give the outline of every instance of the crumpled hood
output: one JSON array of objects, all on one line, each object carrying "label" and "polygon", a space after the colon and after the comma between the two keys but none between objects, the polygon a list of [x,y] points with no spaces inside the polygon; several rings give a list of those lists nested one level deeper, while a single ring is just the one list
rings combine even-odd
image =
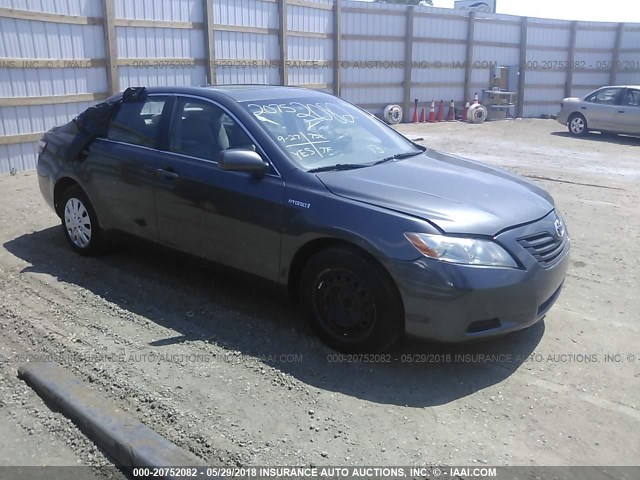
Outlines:
[{"label": "crumpled hood", "polygon": [[427,149],[423,154],[407,159],[371,167],[344,171],[323,172],[315,174],[332,193],[344,197],[401,212],[430,221],[446,233],[485,235],[494,235],[510,227],[527,223],[543,217],[554,208],[553,200],[547,192],[518,176],[469,160]]}]

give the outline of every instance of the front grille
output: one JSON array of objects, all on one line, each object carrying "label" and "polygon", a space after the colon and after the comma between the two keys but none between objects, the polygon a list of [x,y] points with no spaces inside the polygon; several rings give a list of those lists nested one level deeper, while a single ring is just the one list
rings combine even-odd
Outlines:
[{"label": "front grille", "polygon": [[537,234],[519,239],[518,241],[539,263],[545,267],[551,267],[560,260],[567,244],[567,235],[560,238],[547,232]]}]

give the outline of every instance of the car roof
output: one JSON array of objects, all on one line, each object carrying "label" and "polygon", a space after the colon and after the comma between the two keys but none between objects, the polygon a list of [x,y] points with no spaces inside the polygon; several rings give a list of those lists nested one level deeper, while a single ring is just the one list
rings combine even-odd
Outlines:
[{"label": "car roof", "polygon": [[231,98],[238,102],[257,101],[275,99],[285,99],[306,98],[316,95],[329,95],[321,91],[308,89],[300,87],[277,86],[271,85],[255,85],[228,85],[212,86],[190,87],[179,86],[167,87],[151,87],[147,88],[148,93],[180,94],[195,95],[205,97],[215,98],[216,94],[221,94]]},{"label": "car roof", "polygon": [[640,85],[608,85],[598,88],[598,90],[604,88],[623,88],[640,89]]}]

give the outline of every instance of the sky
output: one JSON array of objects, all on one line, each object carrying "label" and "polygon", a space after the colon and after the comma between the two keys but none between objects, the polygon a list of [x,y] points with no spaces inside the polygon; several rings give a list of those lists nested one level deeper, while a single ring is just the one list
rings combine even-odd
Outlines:
[{"label": "sky", "polygon": [[[514,0],[497,0],[497,13],[525,16],[569,20],[615,22],[640,22],[640,2],[635,0]],[[433,0],[433,7],[453,8],[454,0]]]}]

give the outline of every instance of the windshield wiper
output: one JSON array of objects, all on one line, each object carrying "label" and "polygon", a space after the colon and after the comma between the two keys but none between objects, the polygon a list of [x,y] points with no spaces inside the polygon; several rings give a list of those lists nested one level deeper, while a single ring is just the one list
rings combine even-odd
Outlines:
[{"label": "windshield wiper", "polygon": [[392,161],[404,159],[419,155],[419,154],[423,153],[423,151],[419,151],[417,152],[408,152],[396,154],[392,156],[386,157],[382,159],[371,164],[373,166],[385,163]]},{"label": "windshield wiper", "polygon": [[336,164],[331,166],[320,167],[308,170],[309,173],[316,173],[329,171],[333,171],[348,170],[367,167],[371,165],[355,164]]}]

